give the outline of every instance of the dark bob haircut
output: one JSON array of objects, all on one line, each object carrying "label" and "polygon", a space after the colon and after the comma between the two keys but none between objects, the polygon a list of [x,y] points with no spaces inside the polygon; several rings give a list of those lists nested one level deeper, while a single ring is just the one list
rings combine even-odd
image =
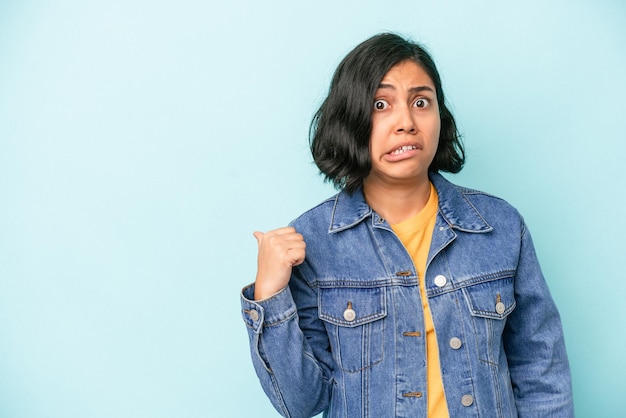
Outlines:
[{"label": "dark bob haircut", "polygon": [[453,116],[446,105],[440,77],[433,60],[422,46],[391,33],[382,33],[374,36],[360,44],[343,59],[334,73],[328,96],[314,116],[309,133],[310,145],[314,161],[327,181],[331,182],[337,187],[351,193],[359,189],[371,170],[369,147],[372,125],[372,113],[374,96],[383,77],[392,67],[404,61],[413,61],[425,71],[434,83],[440,112],[441,126],[438,148],[429,170],[456,173],[462,169],[465,159],[465,152]]}]

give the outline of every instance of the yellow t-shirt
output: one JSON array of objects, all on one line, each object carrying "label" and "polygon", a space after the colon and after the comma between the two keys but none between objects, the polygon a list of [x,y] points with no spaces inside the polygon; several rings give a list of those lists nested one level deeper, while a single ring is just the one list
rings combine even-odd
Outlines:
[{"label": "yellow t-shirt", "polygon": [[427,260],[438,209],[438,198],[436,190],[431,183],[429,200],[424,208],[417,215],[391,227],[407,249],[412,258],[417,270],[421,297],[423,306],[426,336],[427,364],[427,386],[428,417],[449,417],[443,385],[439,360],[439,352],[431,313],[425,291],[425,273]]}]

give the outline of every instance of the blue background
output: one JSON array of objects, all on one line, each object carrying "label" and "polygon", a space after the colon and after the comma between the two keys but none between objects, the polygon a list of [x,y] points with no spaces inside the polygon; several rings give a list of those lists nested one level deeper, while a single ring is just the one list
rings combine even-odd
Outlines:
[{"label": "blue background", "polygon": [[562,315],[573,373],[578,417],[616,416],[624,411],[626,288],[624,279],[625,133],[626,4],[618,0],[490,1],[299,2],[283,0],[222,2],[150,0],[75,1],[0,1],[0,417],[276,417],[254,374],[239,309],[239,289],[254,279],[257,247],[251,232],[279,227],[335,191],[319,177],[308,152],[307,135],[310,118],[325,96],[333,70],[343,56],[358,43],[379,31],[394,30],[424,43],[434,55],[467,148],[467,167],[451,180],[505,197],[523,213],[533,234],[545,274]]}]

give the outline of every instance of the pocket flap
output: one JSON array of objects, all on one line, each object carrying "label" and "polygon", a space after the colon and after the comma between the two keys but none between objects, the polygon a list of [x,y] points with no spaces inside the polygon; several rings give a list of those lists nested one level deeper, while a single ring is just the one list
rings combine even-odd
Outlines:
[{"label": "pocket flap", "polygon": [[347,327],[354,327],[368,323],[385,317],[387,313],[386,308],[385,287],[367,288],[330,288],[320,288],[318,296],[319,318],[335,325]]},{"label": "pocket flap", "polygon": [[468,305],[471,315],[481,317],[496,319],[503,319],[511,313],[515,307],[516,303],[514,296],[513,278],[511,277],[481,283],[465,287],[462,290]]}]

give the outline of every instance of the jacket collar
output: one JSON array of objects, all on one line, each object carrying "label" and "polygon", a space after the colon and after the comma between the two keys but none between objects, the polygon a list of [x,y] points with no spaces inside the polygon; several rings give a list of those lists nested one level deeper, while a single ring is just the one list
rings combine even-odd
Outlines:
[{"label": "jacket collar", "polygon": [[[486,221],[481,214],[465,195],[469,191],[451,183],[440,174],[431,172],[429,176],[438,194],[439,206],[439,213],[451,227],[463,231],[481,233],[488,232],[493,229]],[[373,211],[365,201],[361,188],[351,195],[343,191],[336,195],[334,207],[332,212],[329,233],[338,232],[356,225],[372,215]]]}]

